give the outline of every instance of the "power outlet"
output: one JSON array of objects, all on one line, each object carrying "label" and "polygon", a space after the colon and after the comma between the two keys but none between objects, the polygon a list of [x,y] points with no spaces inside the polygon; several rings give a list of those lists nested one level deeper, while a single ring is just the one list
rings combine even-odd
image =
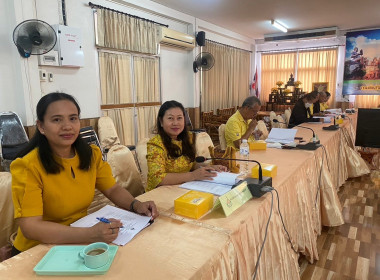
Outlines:
[{"label": "power outlet", "polygon": [[40,81],[43,82],[47,81],[47,74],[46,70],[42,69],[39,69],[39,71]]}]

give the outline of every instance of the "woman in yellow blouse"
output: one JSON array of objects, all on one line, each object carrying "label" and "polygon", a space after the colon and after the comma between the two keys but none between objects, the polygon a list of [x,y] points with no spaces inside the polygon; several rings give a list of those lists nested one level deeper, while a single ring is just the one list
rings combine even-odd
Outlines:
[{"label": "woman in yellow blouse", "polygon": [[164,103],[160,108],[157,119],[156,127],[158,135],[154,136],[147,144],[148,179],[147,188],[148,191],[162,185],[173,185],[195,180],[212,180],[216,175],[215,171],[227,171],[226,167],[219,165],[205,167],[201,167],[195,164],[195,153],[194,146],[192,142],[192,135],[186,130],[184,114],[185,110],[182,104],[173,100]]},{"label": "woman in yellow blouse", "polygon": [[95,187],[99,190],[115,204],[128,210],[154,218],[159,215],[153,201],[143,202],[136,200],[128,191],[117,184],[112,176],[110,166],[102,160],[100,149],[96,145],[89,146],[79,137],[80,125],[79,119],[80,109],[75,99],[70,95],[63,93],[50,93],[41,98],[37,105],[37,130],[27,147],[11,165],[12,181],[12,194],[14,206],[14,214],[19,226],[12,252],[13,256],[40,243],[50,243],[57,244],[72,243],[110,242],[115,240],[122,225],[118,220],[110,219],[111,223],[100,223],[88,228],[69,227],[69,225],[87,214],[87,210],[94,197]]}]

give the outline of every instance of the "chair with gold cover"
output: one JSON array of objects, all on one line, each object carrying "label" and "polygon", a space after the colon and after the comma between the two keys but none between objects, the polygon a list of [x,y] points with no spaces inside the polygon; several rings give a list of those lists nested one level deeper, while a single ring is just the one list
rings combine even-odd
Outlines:
[{"label": "chair with gold cover", "polygon": [[263,120],[259,120],[261,121],[258,121],[257,125],[257,129],[261,131],[262,135],[261,135],[259,140],[263,140],[267,139],[269,133],[268,132],[267,126],[266,125],[264,121]]},{"label": "chair with gold cover", "polygon": [[226,126],[225,124],[221,124],[218,129],[219,135],[219,146],[221,150],[225,150],[227,146],[225,136],[225,126]]},{"label": "chair with gold cover", "polygon": [[291,110],[289,107],[287,110],[286,108],[284,115],[285,113],[285,121],[287,124],[288,126],[291,114]]},{"label": "chair with gold cover", "polygon": [[195,133],[195,144],[196,156],[202,156],[206,158],[210,158],[209,146],[214,147],[214,145],[210,136],[205,132]]},{"label": "chair with gold cover", "polygon": [[122,145],[114,145],[109,149],[107,156],[107,161],[111,167],[113,175],[116,180],[120,185],[126,189],[135,197],[139,195],[144,193],[145,191],[140,173],[136,165],[135,159],[132,153],[126,146]]},{"label": "chair with gold cover", "polygon": [[109,117],[107,116],[103,116],[99,118],[98,123],[98,133],[101,147],[102,147],[104,151],[108,151],[113,145],[117,145],[120,144],[120,140],[117,133],[113,120]]},{"label": "chair with gold cover", "polygon": [[12,199],[12,177],[10,172],[0,172],[0,222],[1,220],[0,227],[0,248],[4,249],[8,248],[7,252],[8,254],[1,254],[4,252],[0,252],[0,262],[11,256],[10,255],[10,236],[17,231],[17,226],[14,219],[14,209]]},{"label": "chair with gold cover", "polygon": [[136,148],[136,153],[139,166],[142,177],[143,183],[144,181],[144,186],[146,186],[148,170],[147,159],[146,160],[147,152],[147,142],[151,139],[149,138],[143,138],[137,143]]},{"label": "chair with gold cover", "polygon": [[279,115],[276,117],[278,121],[278,127],[281,128],[287,128],[286,122],[285,121],[281,115]]}]

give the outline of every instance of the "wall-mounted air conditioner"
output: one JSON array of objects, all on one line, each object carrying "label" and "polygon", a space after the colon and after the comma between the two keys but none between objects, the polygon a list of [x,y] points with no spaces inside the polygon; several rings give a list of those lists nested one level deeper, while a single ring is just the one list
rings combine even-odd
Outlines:
[{"label": "wall-mounted air conditioner", "polygon": [[266,42],[275,41],[288,40],[292,40],[308,38],[323,37],[336,36],[338,31],[337,27],[331,27],[327,28],[323,28],[307,30],[298,31],[283,33],[269,34],[265,34],[264,37],[264,41]]},{"label": "wall-mounted air conditioner", "polygon": [[39,55],[39,65],[48,66],[80,67],[84,67],[84,55],[82,47],[82,37],[80,28],[75,28],[63,25],[52,25],[57,35],[57,42],[53,50],[43,55]]},{"label": "wall-mounted air conditioner", "polygon": [[158,37],[160,44],[164,44],[164,45],[187,49],[193,49],[195,46],[195,37],[190,35],[173,30],[165,27],[162,27],[158,29]]}]

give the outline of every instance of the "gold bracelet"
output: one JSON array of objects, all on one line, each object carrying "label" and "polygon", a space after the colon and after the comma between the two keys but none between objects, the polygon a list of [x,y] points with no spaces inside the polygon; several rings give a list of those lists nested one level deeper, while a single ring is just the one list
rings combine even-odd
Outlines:
[{"label": "gold bracelet", "polygon": [[131,212],[135,212],[134,205],[137,201],[138,203],[138,200],[134,199],[131,204],[130,206],[130,210]]}]

